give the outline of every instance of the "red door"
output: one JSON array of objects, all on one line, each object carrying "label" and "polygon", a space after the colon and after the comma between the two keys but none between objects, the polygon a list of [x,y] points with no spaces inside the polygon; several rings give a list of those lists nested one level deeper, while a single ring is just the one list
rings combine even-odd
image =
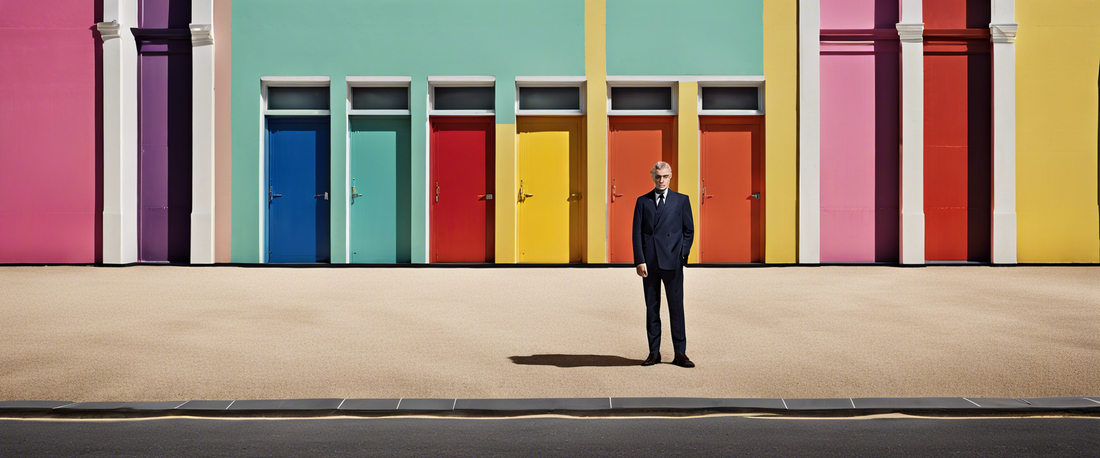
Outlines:
[{"label": "red door", "polygon": [[924,191],[926,222],[926,260],[989,261],[991,245],[991,104],[991,66],[988,24],[990,10],[988,1],[934,0],[924,2],[925,22],[925,138]]},{"label": "red door", "polygon": [[762,168],[763,116],[740,116],[736,117],[701,117],[701,194],[699,232],[698,237],[701,263],[740,263],[761,261],[761,236],[760,225],[763,203]]},{"label": "red door", "polygon": [[635,203],[638,197],[652,190],[655,186],[649,172],[657,161],[666,161],[673,167],[673,176],[669,189],[677,190],[675,119],[671,116],[627,116],[623,117],[609,117],[609,146],[608,159],[610,198],[608,222],[610,263],[633,263],[632,222]]},{"label": "red door", "polygon": [[493,200],[487,196],[493,192],[494,174],[494,120],[490,117],[431,117],[431,165],[429,196],[430,206],[430,262],[492,262],[494,250],[494,221]]}]

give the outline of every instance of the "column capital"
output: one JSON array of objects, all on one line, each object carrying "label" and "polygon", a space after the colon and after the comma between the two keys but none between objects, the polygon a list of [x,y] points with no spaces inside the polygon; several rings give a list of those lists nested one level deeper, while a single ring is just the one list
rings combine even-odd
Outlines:
[{"label": "column capital", "polygon": [[120,25],[117,20],[113,20],[110,22],[100,22],[95,25],[100,35],[102,41],[105,42],[111,39],[115,39],[120,38]]},{"label": "column capital", "polygon": [[1018,23],[1007,23],[1003,24],[990,24],[991,36],[991,41],[995,43],[1014,43],[1017,33]]},{"label": "column capital", "polygon": [[191,23],[189,27],[191,33],[192,43],[193,47],[202,46],[213,45],[212,28],[211,24],[197,24]]},{"label": "column capital", "polygon": [[898,31],[899,37],[902,42],[913,43],[919,43],[923,41],[924,23],[907,24],[899,23],[895,25]]}]

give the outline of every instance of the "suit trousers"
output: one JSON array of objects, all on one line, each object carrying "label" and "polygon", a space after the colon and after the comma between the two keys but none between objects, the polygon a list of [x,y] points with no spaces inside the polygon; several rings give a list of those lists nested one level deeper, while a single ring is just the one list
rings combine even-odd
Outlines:
[{"label": "suit trousers", "polygon": [[661,321],[660,317],[661,299],[661,285],[663,281],[666,291],[674,352],[679,353],[686,353],[686,336],[684,320],[683,293],[683,274],[684,268],[681,266],[674,270],[650,269],[647,277],[642,278],[647,311],[646,316],[648,340],[650,353],[658,353],[660,349],[661,337]]}]

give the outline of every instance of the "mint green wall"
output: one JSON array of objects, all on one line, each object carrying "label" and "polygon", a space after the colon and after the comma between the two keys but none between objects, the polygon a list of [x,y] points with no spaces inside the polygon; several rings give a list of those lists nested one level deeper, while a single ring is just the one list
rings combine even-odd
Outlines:
[{"label": "mint green wall", "polygon": [[516,76],[584,76],[584,0],[560,0],[533,2],[509,0],[428,1],[390,0],[233,0],[232,5],[232,65],[233,185],[232,262],[259,262],[260,170],[260,77],[265,76],[326,76],[331,79],[332,211],[331,231],[332,263],[346,263],[345,224],[346,190],[341,189],[345,180],[346,124],[346,76],[411,76],[411,92],[411,218],[412,262],[426,262],[424,231],[426,226],[425,201],[425,157],[427,76],[472,75],[494,76],[497,81],[496,123],[514,123],[514,80]]},{"label": "mint green wall", "polygon": [[763,75],[763,0],[607,0],[607,23],[606,32],[607,54],[607,74],[612,75]]}]

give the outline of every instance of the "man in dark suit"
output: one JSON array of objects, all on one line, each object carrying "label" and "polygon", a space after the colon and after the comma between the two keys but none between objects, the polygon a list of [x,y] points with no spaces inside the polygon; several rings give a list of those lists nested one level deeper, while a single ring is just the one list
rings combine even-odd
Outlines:
[{"label": "man in dark suit", "polygon": [[637,198],[633,219],[633,251],[637,274],[642,277],[647,311],[647,329],[650,354],[642,365],[647,366],[659,363],[661,358],[660,351],[661,328],[660,315],[660,294],[662,281],[666,290],[675,356],[672,364],[688,368],[696,366],[686,355],[686,341],[683,302],[683,271],[693,242],[694,226],[690,202],[687,196],[668,189],[672,174],[671,165],[658,161],[650,172],[656,189]]}]

